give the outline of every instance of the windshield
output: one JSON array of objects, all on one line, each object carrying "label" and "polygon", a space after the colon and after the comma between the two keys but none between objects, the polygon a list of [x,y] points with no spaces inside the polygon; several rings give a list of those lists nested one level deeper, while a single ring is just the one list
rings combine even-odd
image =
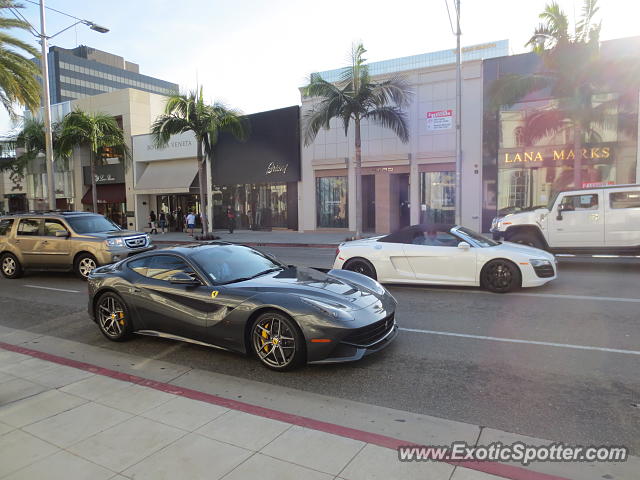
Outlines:
[{"label": "windshield", "polygon": [[268,272],[282,269],[282,265],[274,261],[257,251],[247,247],[236,245],[223,245],[203,249],[195,254],[192,257],[206,274],[210,277],[213,282],[217,284],[230,283],[252,278]]},{"label": "windshield", "polygon": [[119,231],[122,229],[107,218],[100,215],[81,215],[83,216],[67,217],[66,220],[74,231],[79,234],[100,233]]},{"label": "windshield", "polygon": [[460,236],[465,237],[472,240],[481,247],[491,247],[499,245],[499,243],[465,227],[459,227],[455,230]]}]

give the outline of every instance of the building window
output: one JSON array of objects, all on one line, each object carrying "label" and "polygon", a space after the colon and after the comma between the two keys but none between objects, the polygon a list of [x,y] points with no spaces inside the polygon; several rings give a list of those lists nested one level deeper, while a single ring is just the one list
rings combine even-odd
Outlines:
[{"label": "building window", "polygon": [[435,172],[420,172],[420,223],[425,224],[451,224],[455,223],[455,171],[439,171]]},{"label": "building window", "polygon": [[333,176],[331,177],[320,177],[316,178],[317,226],[327,228],[348,228],[348,189],[346,176]]}]

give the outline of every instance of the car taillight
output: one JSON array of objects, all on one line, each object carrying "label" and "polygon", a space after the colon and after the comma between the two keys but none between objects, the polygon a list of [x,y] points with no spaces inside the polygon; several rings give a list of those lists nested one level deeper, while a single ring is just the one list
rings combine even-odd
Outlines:
[{"label": "car taillight", "polygon": [[340,252],[339,246],[338,248],[337,246],[335,253],[336,256],[338,256]]}]

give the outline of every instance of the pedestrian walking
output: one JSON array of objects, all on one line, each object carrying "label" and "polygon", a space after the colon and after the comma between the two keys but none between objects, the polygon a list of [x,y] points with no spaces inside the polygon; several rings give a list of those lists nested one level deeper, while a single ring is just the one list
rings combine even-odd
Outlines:
[{"label": "pedestrian walking", "polygon": [[191,211],[190,211],[186,218],[187,229],[190,231],[189,235],[192,236],[194,235],[195,224],[196,222],[196,218],[195,214]]},{"label": "pedestrian walking", "polygon": [[230,204],[228,207],[227,205],[227,211],[226,215],[227,215],[229,234],[233,234],[235,228],[235,224],[236,220],[235,219],[236,215],[235,212],[231,206]]},{"label": "pedestrian walking", "polygon": [[156,234],[158,233],[157,228],[157,222],[156,224],[157,218],[155,213],[152,209],[149,215],[149,218],[150,234]]},{"label": "pedestrian walking", "polygon": [[159,226],[163,235],[166,233],[167,223],[167,216],[165,212],[160,212],[158,216]]}]

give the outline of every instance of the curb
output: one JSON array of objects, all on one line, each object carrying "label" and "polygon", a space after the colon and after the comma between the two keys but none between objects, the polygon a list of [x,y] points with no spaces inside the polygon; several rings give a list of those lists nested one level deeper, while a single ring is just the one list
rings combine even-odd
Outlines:
[{"label": "curb", "polygon": [[[34,357],[43,360],[132,383],[179,396],[220,406],[250,414],[276,420],[311,429],[352,439],[395,450],[400,447],[414,446],[405,441],[396,438],[317,420],[235,400],[229,399],[215,395],[156,381],[79,361],[0,341],[0,349],[6,350]],[[496,462],[462,461],[443,461],[448,464],[495,475],[512,480],[569,480],[563,477],[546,474],[516,466]]]}]

